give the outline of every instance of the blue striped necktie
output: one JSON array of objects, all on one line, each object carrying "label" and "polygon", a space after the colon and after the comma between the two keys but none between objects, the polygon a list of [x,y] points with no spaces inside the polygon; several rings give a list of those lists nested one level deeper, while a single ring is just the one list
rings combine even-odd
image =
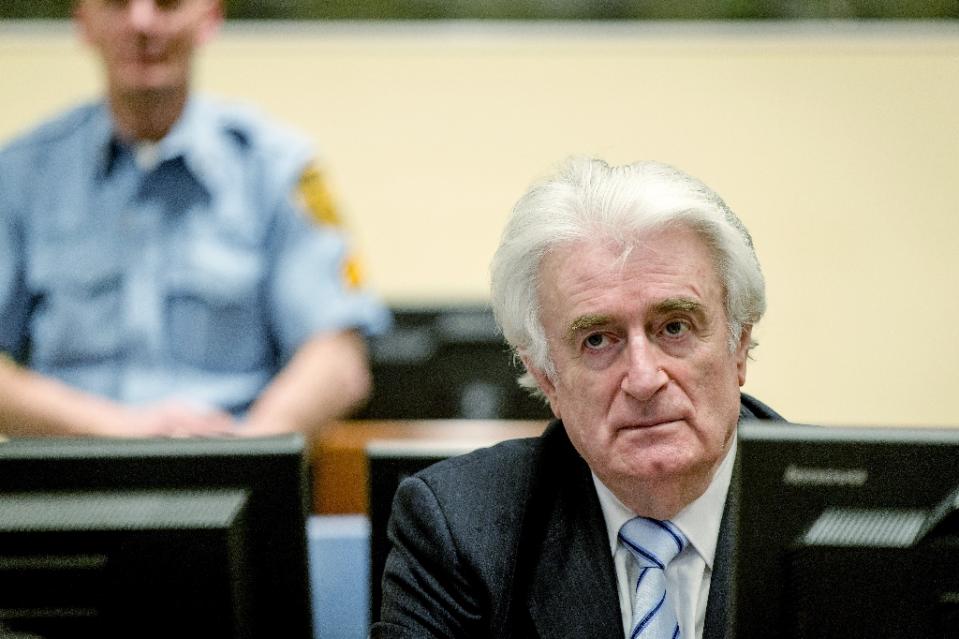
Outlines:
[{"label": "blue striped necktie", "polygon": [[620,530],[619,538],[635,559],[639,568],[633,602],[632,630],[629,639],[679,639],[680,632],[676,615],[666,594],[666,584],[665,567],[688,543],[683,533],[670,522],[637,517],[625,523]]}]

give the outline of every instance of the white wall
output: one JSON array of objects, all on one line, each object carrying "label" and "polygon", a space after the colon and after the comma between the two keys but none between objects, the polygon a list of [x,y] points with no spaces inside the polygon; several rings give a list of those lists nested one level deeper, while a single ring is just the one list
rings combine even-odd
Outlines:
[{"label": "white wall", "polygon": [[[202,89],[250,100],[307,132],[323,151],[374,285],[395,303],[485,300],[488,262],[509,209],[528,183],[570,153],[596,154],[616,163],[649,158],[670,162],[706,181],[725,198],[752,231],[768,281],[769,313],[755,332],[760,341],[746,388],[794,420],[829,423],[959,424],[959,210],[959,25],[939,23],[830,24],[544,25],[454,23],[255,25],[233,23],[202,56],[197,81]],[[96,94],[99,77],[95,64],[63,24],[47,28],[0,21],[0,140],[79,98]]]}]

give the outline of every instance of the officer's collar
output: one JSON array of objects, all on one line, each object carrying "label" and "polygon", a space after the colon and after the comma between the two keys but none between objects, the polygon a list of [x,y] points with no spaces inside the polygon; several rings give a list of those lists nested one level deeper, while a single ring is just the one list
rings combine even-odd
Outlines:
[{"label": "officer's collar", "polygon": [[167,135],[157,142],[139,146],[121,141],[116,133],[114,122],[108,106],[104,101],[101,105],[96,131],[101,151],[100,164],[103,176],[109,175],[121,153],[125,151],[131,153],[141,170],[147,171],[165,161],[181,158],[199,183],[205,186],[213,186],[222,179],[218,158],[220,151],[216,130],[217,124],[202,98],[189,97],[183,111]]},{"label": "officer's collar", "polygon": [[119,151],[119,146],[115,139],[112,115],[107,103],[104,101],[99,103],[94,111],[91,133],[91,148],[96,150],[95,164],[100,178],[107,176],[112,169]]}]

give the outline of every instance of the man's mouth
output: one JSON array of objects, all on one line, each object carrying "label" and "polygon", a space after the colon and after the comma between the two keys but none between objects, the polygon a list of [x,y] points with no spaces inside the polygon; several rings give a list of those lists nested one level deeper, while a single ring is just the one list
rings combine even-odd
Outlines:
[{"label": "man's mouth", "polygon": [[666,417],[664,418],[657,418],[638,420],[627,423],[620,427],[620,430],[637,430],[650,429],[667,426],[681,421],[681,418]]}]

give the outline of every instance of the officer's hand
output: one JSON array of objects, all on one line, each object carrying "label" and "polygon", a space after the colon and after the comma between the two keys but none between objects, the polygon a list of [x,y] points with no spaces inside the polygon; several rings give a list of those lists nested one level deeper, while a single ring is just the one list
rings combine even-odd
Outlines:
[{"label": "officer's hand", "polygon": [[179,402],[171,401],[132,409],[132,436],[155,437],[221,437],[234,435],[238,426],[237,422],[230,414],[218,409],[199,407]]}]

